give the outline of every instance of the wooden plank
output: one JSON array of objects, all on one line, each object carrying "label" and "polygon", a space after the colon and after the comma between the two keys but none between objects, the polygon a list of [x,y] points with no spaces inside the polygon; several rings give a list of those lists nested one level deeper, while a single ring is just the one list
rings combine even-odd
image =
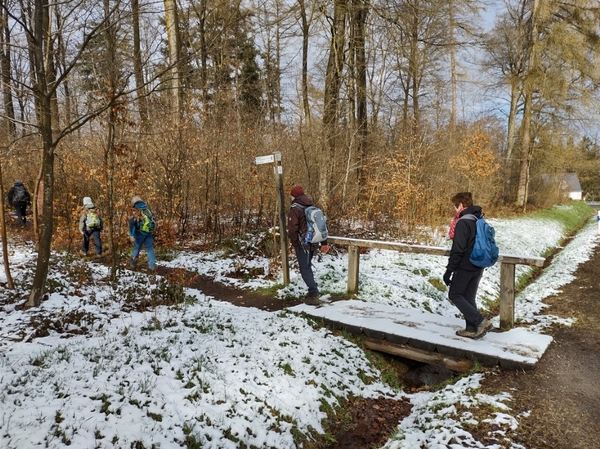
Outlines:
[{"label": "wooden plank", "polygon": [[383,249],[393,250],[403,252],[409,252],[445,256],[449,256],[449,248],[424,246],[420,245],[413,245],[391,242],[386,242],[370,240],[355,239],[342,237],[328,237],[328,243],[339,244],[339,245]]},{"label": "wooden plank", "polygon": [[423,351],[430,352],[434,352],[437,346],[433,343],[425,340],[420,339],[410,338],[406,345],[410,346],[411,348],[415,348]]},{"label": "wooden plank", "polygon": [[466,358],[466,352],[464,349],[440,344],[438,342],[435,346],[436,352],[452,357],[456,359],[461,359]]},{"label": "wooden plank", "polygon": [[381,340],[385,339],[388,334],[385,332],[377,330],[367,328],[363,328],[363,331],[365,335],[369,337],[374,339]]},{"label": "wooden plank", "polygon": [[386,333],[385,340],[386,340],[392,344],[400,345],[404,345],[408,343],[409,338],[405,336]]},{"label": "wooden plank", "polygon": [[473,366],[474,362],[468,359],[459,359],[446,355],[438,353],[432,353],[405,345],[396,345],[384,340],[378,340],[367,337],[363,337],[365,345],[368,349],[374,350],[429,364],[442,364],[453,371],[462,372],[468,372]]},{"label": "wooden plank", "polygon": [[500,360],[498,357],[486,354],[483,354],[479,352],[475,353],[476,352],[467,352],[466,357],[471,360],[476,361],[485,366],[491,367],[495,367],[499,364]]},{"label": "wooden plank", "polygon": [[537,267],[544,267],[546,260],[545,258],[534,256],[520,256],[514,255],[500,254],[498,261],[502,263],[512,264],[516,264],[532,266]]},{"label": "wooden plank", "polygon": [[499,363],[502,369],[507,370],[530,370],[534,368],[536,364],[532,363],[521,362],[505,359],[499,359]]}]

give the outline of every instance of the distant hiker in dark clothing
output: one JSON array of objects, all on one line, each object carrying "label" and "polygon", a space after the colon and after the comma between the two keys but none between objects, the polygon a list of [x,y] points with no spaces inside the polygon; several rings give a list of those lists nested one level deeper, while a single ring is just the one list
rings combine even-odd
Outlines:
[{"label": "distant hiker in dark clothing", "polygon": [[83,202],[83,210],[79,222],[79,230],[83,236],[83,240],[81,254],[85,256],[88,254],[90,241],[90,237],[92,237],[94,241],[96,256],[102,256],[102,243],[100,235],[103,227],[103,224],[100,212],[93,203],[90,197],[84,197]]},{"label": "distant hiker in dark clothing", "polygon": [[133,215],[129,222],[129,233],[131,241],[134,245],[129,264],[132,267],[136,267],[139,254],[143,245],[146,249],[148,266],[149,270],[156,271],[155,254],[153,246],[154,242],[153,234],[156,228],[156,224],[152,213],[140,196],[133,196],[132,203]]},{"label": "distant hiker in dark clothing", "polygon": [[8,192],[8,203],[13,205],[15,209],[18,219],[19,223],[21,227],[25,227],[26,223],[26,218],[27,206],[31,200],[31,195],[23,184],[21,180],[16,180],[13,187],[12,186]]},{"label": "distant hiker in dark clothing", "polygon": [[452,245],[446,271],[443,277],[444,282],[449,288],[449,299],[453,302],[463,315],[466,322],[466,328],[455,333],[460,336],[476,339],[483,337],[492,326],[491,322],[486,319],[478,310],[476,302],[476,297],[478,286],[483,274],[484,269],[473,265],[469,259],[475,243],[476,229],[476,221],[467,219],[460,219],[466,214],[473,214],[478,218],[482,216],[482,209],[478,206],[474,206],[471,192],[462,192],[456,194],[451,200],[455,210],[455,216],[449,230],[449,236],[452,240]]},{"label": "distant hiker in dark clothing", "polygon": [[329,249],[326,240],[318,244],[313,244],[303,245],[301,239],[307,232],[307,223],[304,211],[306,208],[313,205],[312,200],[304,194],[304,189],[300,186],[296,186],[291,189],[291,195],[292,203],[287,216],[287,230],[291,244],[294,249],[298,262],[301,276],[308,288],[308,293],[305,297],[305,304],[317,305],[320,304],[319,297],[319,290],[313,274],[311,263],[316,248],[320,247],[322,252],[327,253]]}]

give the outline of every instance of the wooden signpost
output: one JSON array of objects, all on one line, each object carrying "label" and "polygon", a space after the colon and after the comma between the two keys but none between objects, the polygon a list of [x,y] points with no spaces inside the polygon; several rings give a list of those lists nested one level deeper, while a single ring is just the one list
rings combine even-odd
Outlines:
[{"label": "wooden signpost", "polygon": [[277,191],[277,204],[279,220],[280,247],[282,264],[283,278],[284,285],[288,285],[290,280],[289,275],[288,242],[288,238],[286,228],[286,214],[284,209],[285,201],[283,186],[283,173],[281,153],[277,151],[269,155],[255,157],[255,164],[258,165],[273,163],[275,179]]}]

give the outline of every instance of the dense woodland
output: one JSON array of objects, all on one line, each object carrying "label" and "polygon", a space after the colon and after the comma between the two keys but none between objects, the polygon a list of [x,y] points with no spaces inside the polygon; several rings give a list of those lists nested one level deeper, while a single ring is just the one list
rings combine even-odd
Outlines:
[{"label": "dense woodland", "polygon": [[[281,151],[286,189],[300,183],[325,211],[334,230],[354,225],[403,237],[422,224],[436,224],[449,217],[449,198],[455,191],[470,190],[486,210],[524,210],[558,201],[560,188],[541,184],[541,174],[577,172],[585,191],[600,195],[598,120],[600,81],[600,7],[597,0],[511,0],[491,2],[467,0],[334,0],[329,2],[229,0],[97,1],[0,0],[0,65],[2,93],[0,112],[0,181],[4,193],[19,178],[40,199],[33,209],[39,260],[28,305],[38,305],[43,294],[52,248],[77,240],[76,223],[83,196],[89,196],[103,209],[106,225],[104,234],[117,267],[120,247],[126,240],[126,222],[131,195],[140,194],[160,219],[162,241],[200,237],[211,243],[278,225],[272,167],[254,165],[255,157]],[[494,20],[484,29],[484,17]]]}]

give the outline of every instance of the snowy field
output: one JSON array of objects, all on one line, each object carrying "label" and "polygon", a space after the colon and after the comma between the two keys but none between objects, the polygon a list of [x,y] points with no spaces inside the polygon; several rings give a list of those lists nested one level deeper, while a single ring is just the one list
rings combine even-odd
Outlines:
[{"label": "snowy field", "polygon": [[[326,416],[325,410],[347,396],[408,398],[414,407],[384,447],[388,449],[424,447],[522,448],[509,440],[519,421],[528,418],[511,414],[509,391],[492,397],[477,391],[484,374],[470,375],[439,391],[409,394],[391,389],[357,346],[323,329],[315,329],[309,321],[290,311],[274,313],[235,306],[191,289],[183,291],[177,307],[158,306],[141,313],[128,305],[141,297],[158,298],[169,287],[159,278],[124,271],[117,286],[107,284],[108,268],[62,255],[54,255],[49,282],[53,292],[38,310],[16,311],[14,305],[28,295],[25,287],[13,292],[0,287],[0,448],[23,449],[37,446],[52,448],[178,448],[183,446],[221,449],[245,447],[282,449],[300,447],[315,432],[322,432],[321,422]],[[445,270],[446,258],[376,250],[361,256],[359,300],[454,317],[460,316],[437,285]],[[566,320],[545,314],[543,300],[571,281],[578,265],[586,261],[598,243],[597,224],[592,221],[556,256],[545,272],[517,296],[515,316],[532,331],[540,332],[553,323],[571,324]],[[523,218],[516,220],[488,220],[495,228],[501,253],[537,256],[558,245],[565,233],[556,222]],[[228,275],[242,266],[267,273],[269,260],[261,258],[224,257],[218,253],[182,253],[169,263],[159,261],[160,265],[191,270],[241,288],[273,287],[277,282],[258,275],[245,283]],[[317,282],[324,294],[340,294],[346,291],[347,256],[338,253],[325,255],[314,261]],[[36,257],[31,247],[11,247],[11,271],[17,285],[30,286]],[[482,418],[471,411],[485,407],[484,420],[493,425],[496,443],[484,447],[467,431]],[[499,295],[499,268],[488,268],[480,286],[480,304]],[[291,272],[291,284],[278,290],[280,299],[303,296],[306,290],[296,269]],[[43,324],[51,329],[48,335],[38,335],[36,330]],[[4,267],[0,266],[0,284],[6,285]],[[516,275],[525,275],[527,267],[520,267]],[[441,237],[438,246],[450,246]]]}]

